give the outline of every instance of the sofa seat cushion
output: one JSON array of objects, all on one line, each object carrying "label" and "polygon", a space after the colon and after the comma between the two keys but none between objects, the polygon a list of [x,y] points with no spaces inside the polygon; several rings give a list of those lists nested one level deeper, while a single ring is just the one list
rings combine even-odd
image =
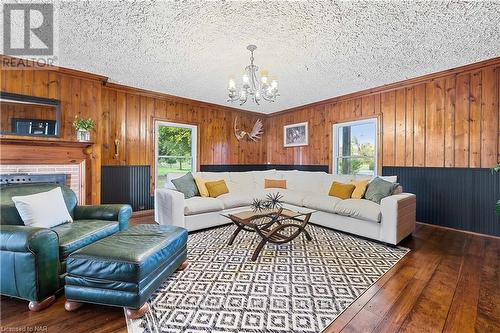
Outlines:
[{"label": "sofa seat cushion", "polygon": [[117,221],[91,220],[76,220],[71,223],[67,223],[51,228],[51,230],[55,231],[59,238],[59,244],[60,260],[62,260],[75,251],[98,240],[102,239],[119,231],[119,225]]},{"label": "sofa seat cushion", "polygon": [[303,201],[303,206],[311,209],[318,210],[331,213],[335,213],[335,207],[338,203],[342,201],[342,200],[336,197],[327,195],[314,194],[310,194],[305,197]]},{"label": "sofa seat cushion", "polygon": [[376,222],[381,222],[381,212],[380,205],[369,200],[363,199],[345,199],[347,200],[342,200],[336,204],[334,211],[336,214],[355,218],[367,221]]},{"label": "sofa seat cushion", "polygon": [[247,206],[251,204],[253,200],[253,198],[249,195],[248,195],[241,193],[233,193],[229,193],[223,194],[217,197],[217,199],[221,200],[225,209]]},{"label": "sofa seat cushion", "polygon": [[[185,258],[186,246],[188,235],[186,229],[169,225],[140,224],[94,243],[70,255],[67,261],[67,269],[69,277],[90,277],[92,281],[105,283],[117,281],[128,282],[138,284],[145,278],[151,274],[157,275],[158,269],[180,256]],[[119,284],[114,284],[113,288],[119,288]],[[150,276],[149,282],[155,277]]]},{"label": "sofa seat cushion", "polygon": [[184,215],[192,215],[209,212],[220,211],[224,209],[223,201],[217,198],[205,197],[200,197],[196,196],[198,197],[193,197],[185,200]]}]

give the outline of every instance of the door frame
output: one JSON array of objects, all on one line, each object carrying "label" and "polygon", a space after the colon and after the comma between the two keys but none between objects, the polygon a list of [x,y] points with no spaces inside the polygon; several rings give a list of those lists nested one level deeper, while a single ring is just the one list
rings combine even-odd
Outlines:
[{"label": "door frame", "polygon": [[156,182],[158,170],[157,161],[158,150],[158,146],[157,135],[159,126],[168,126],[182,128],[187,128],[192,130],[192,136],[191,140],[192,144],[192,152],[194,152],[192,166],[193,172],[197,172],[199,169],[199,162],[198,158],[199,152],[199,145],[198,124],[189,123],[183,122],[179,122],[158,118],[153,118],[153,130],[152,137],[154,144],[153,157],[153,161],[152,165],[155,171],[152,174],[152,195],[156,187]]}]

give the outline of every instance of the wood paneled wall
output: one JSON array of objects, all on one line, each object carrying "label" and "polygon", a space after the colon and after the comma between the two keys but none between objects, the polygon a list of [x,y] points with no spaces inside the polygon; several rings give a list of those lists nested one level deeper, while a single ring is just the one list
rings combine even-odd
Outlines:
[{"label": "wood paneled wall", "polygon": [[[372,117],[379,117],[379,171],[381,166],[460,167],[471,167],[490,168],[500,160],[499,110],[500,80],[500,57],[491,60],[382,87],[321,102],[272,115],[266,119],[267,161],[274,164],[327,164],[332,167],[332,124]],[[309,145],[304,147],[283,148],[283,125],[309,121]]]},{"label": "wood paneled wall", "polygon": [[[73,120],[75,116],[88,117],[99,120],[101,113],[101,93],[102,83],[105,78],[95,75],[74,71],[74,73],[66,73],[55,70],[45,70],[21,69],[9,70],[2,67],[1,74],[1,90],[5,92],[14,93],[47,98],[57,99],[61,101],[61,140],[70,141],[76,140],[76,135],[72,125]],[[101,124],[98,120],[93,139],[100,138]]]},{"label": "wood paneled wall", "polygon": [[[199,131],[199,164],[285,164],[332,165],[332,124],[370,117],[379,117],[379,166],[490,167],[499,160],[500,137],[499,133],[500,57],[488,61],[327,100],[271,115],[265,116],[226,107],[108,83],[106,77],[63,68],[47,70],[1,68],[1,91],[57,99],[61,100],[61,141],[75,141],[75,133],[71,125],[75,115],[95,118],[97,125],[92,137],[96,140],[91,154],[92,190],[88,195],[92,202],[99,202],[100,176],[100,165],[153,165],[153,119],[195,124]],[[283,148],[283,125],[309,121],[309,146],[289,148]],[[237,141],[233,134],[233,122],[237,116],[242,128],[250,130],[259,117],[264,121],[265,132],[263,142]],[[115,139],[120,143],[115,157]]]},{"label": "wood paneled wall", "polygon": [[[25,148],[31,146],[35,151],[39,148],[35,141],[59,141],[70,142],[76,140],[76,135],[72,125],[73,120],[76,115],[83,117],[91,117],[97,120],[94,135],[95,144],[90,145],[89,158],[86,164],[86,203],[100,203],[100,177],[101,171],[100,144],[99,139],[101,135],[102,125],[99,121],[101,114],[101,90],[104,77],[82,72],[64,69],[33,69],[22,65],[15,69],[2,67],[0,72],[1,84],[1,90],[5,92],[14,93],[61,100],[61,136],[58,140],[51,139],[2,135],[1,139],[10,138],[26,140]],[[31,163],[28,159],[24,163]],[[19,155],[23,156],[21,149]]]},{"label": "wood paneled wall", "polygon": [[[91,185],[87,184],[87,202],[97,203],[100,199],[100,172],[102,165],[153,165],[154,144],[153,139],[153,118],[169,121],[193,124],[198,126],[199,145],[198,164],[259,164],[266,160],[266,141],[258,142],[243,140],[238,142],[233,133],[233,122],[237,116],[241,128],[250,130],[258,117],[264,120],[266,116],[231,108],[114,84],[107,84],[107,77],[64,68],[34,69],[24,65],[30,61],[26,61],[15,68],[2,67],[0,73],[1,91],[61,100],[61,137],[55,141],[71,142],[76,140],[76,135],[71,123],[76,116],[96,119],[96,127],[92,134],[93,143],[88,175]],[[50,140],[45,138],[22,137],[29,146],[31,141]],[[118,154],[115,157],[115,139],[119,141]],[[0,139],[19,138],[8,135],[0,135]],[[2,55],[2,58],[13,59]]]},{"label": "wood paneled wall", "polygon": [[[153,164],[154,148],[154,140],[153,133],[154,119],[197,125],[199,146],[198,164],[258,164],[265,159],[265,142],[238,141],[233,134],[233,123],[236,117],[243,128],[251,129],[256,120],[264,117],[256,114],[195,101],[175,100],[161,94],[152,94],[142,91],[115,85],[111,85],[103,87],[102,98],[103,122],[102,143],[103,165],[149,165]],[[115,153],[115,140],[118,140],[117,157]]]}]

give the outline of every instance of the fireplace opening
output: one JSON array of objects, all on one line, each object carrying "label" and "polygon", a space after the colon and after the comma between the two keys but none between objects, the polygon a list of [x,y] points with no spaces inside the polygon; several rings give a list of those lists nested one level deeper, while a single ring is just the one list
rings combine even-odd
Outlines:
[{"label": "fireplace opening", "polygon": [[7,174],[5,175],[0,175],[0,184],[3,185],[19,184],[30,183],[51,183],[61,185],[66,185],[67,179],[67,174]]}]

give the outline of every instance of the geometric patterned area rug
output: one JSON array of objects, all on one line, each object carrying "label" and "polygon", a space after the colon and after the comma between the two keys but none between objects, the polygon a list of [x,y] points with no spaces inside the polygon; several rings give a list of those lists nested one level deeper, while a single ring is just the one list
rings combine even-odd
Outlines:
[{"label": "geometric patterned area rug", "polygon": [[188,240],[188,268],[169,277],[149,300],[151,310],[143,318],[127,322],[129,333],[184,332],[242,333],[269,332],[321,332],[356,299],[402,258],[409,250],[402,247],[392,247],[310,224],[306,227],[313,239],[309,242],[303,234],[289,243],[280,245],[266,244],[256,262],[250,260],[254,250],[260,239],[257,234],[241,231],[231,247],[226,244],[236,226],[230,225],[191,234]]}]

